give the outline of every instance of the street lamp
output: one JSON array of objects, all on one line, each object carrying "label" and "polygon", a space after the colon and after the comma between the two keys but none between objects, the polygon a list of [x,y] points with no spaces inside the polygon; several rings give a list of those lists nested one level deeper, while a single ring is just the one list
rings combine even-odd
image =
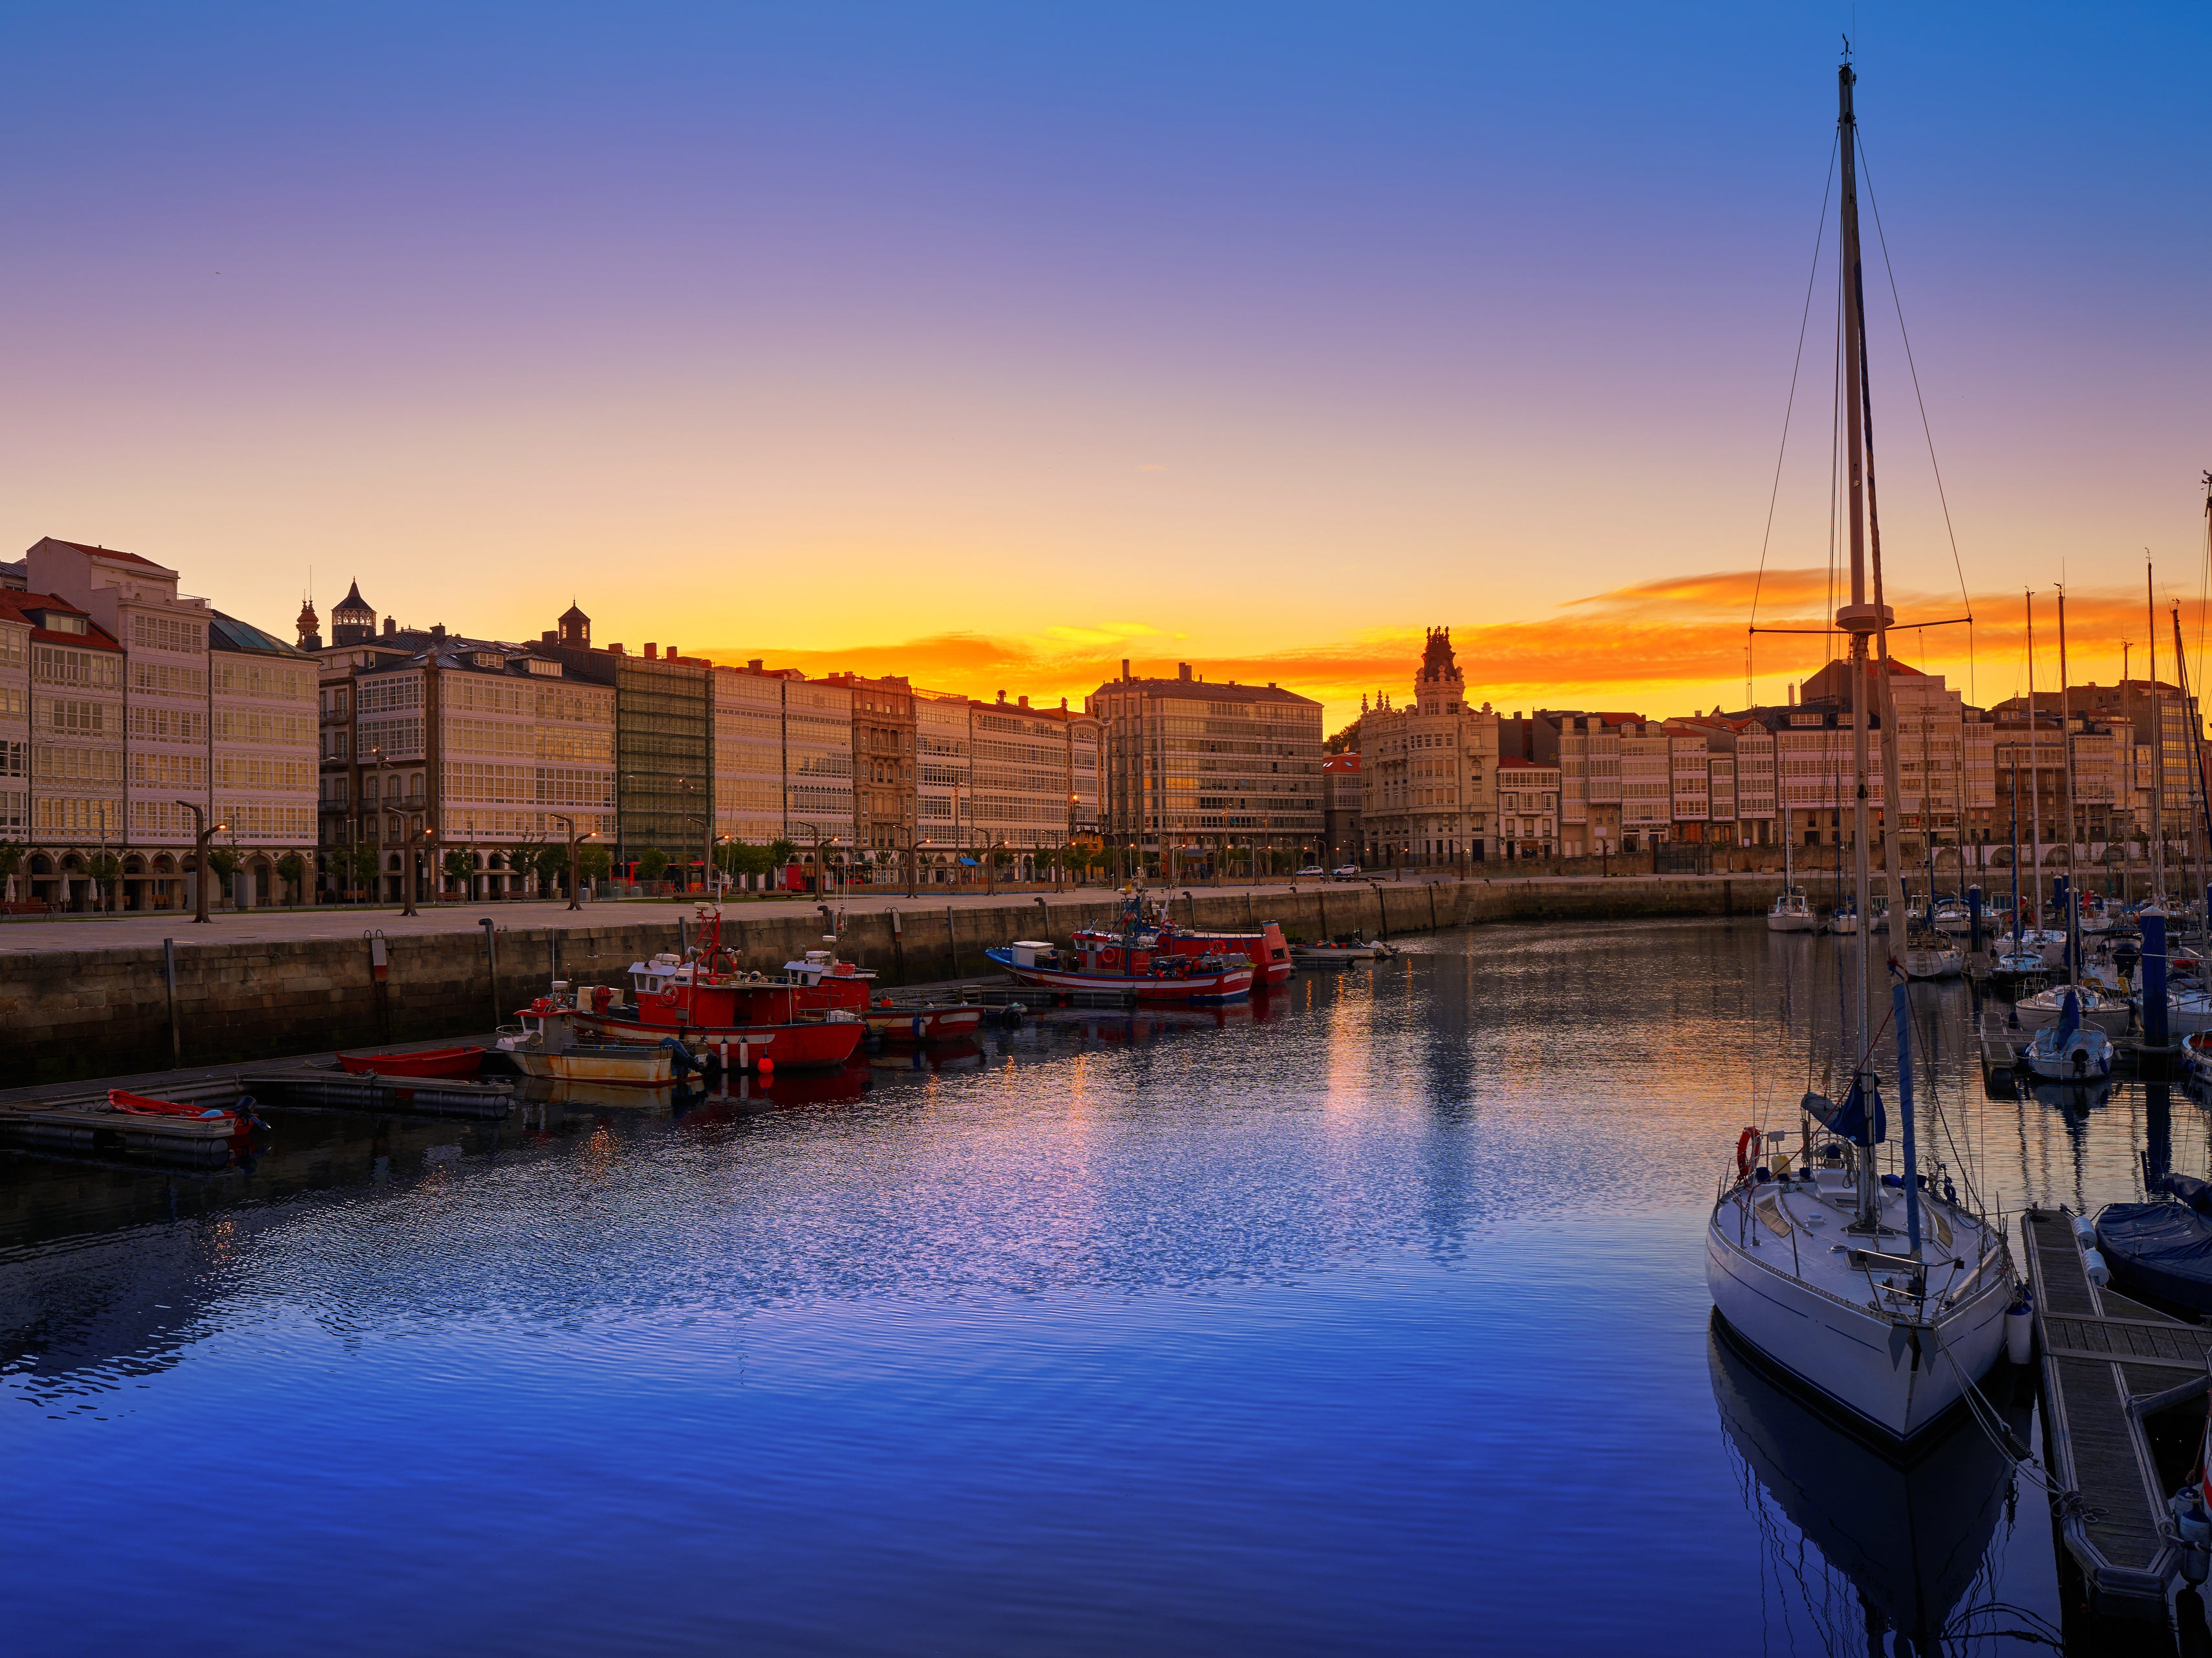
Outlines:
[{"label": "street lamp", "polygon": [[211,841],[216,835],[223,832],[227,826],[222,823],[208,823],[204,808],[192,802],[179,800],[175,803],[183,806],[192,814],[195,823],[195,923],[205,923],[210,920],[208,901],[209,856]]},{"label": "street lamp", "polygon": [[426,819],[422,827],[407,834],[402,843],[403,879],[403,916],[412,917],[419,914],[416,906],[417,886],[415,856],[416,848],[419,843],[427,849],[436,835],[434,822]]},{"label": "street lamp", "polygon": [[702,834],[702,890],[711,892],[712,849],[714,839],[711,822],[711,811],[707,809],[703,790],[687,779],[680,777],[676,780],[678,787],[689,797],[702,807],[700,814],[686,814],[684,821],[700,823]]},{"label": "street lamp", "polygon": [[566,826],[568,860],[568,864],[570,890],[568,908],[572,911],[580,910],[580,869],[578,859],[579,848],[583,841],[596,838],[596,831],[577,832],[576,821],[570,814],[549,814],[549,820]]}]

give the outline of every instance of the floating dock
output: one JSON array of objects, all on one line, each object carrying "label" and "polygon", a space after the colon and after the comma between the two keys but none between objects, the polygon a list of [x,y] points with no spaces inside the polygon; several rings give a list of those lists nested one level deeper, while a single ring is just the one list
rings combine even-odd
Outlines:
[{"label": "floating dock", "polygon": [[2212,1331],[2178,1321],[2090,1280],[2073,1217],[2064,1210],[2032,1209],[2021,1216],[2021,1236],[2034,1306],[2041,1396],[2051,1474],[2063,1492],[2058,1517],[2062,1540],[2081,1570],[2095,1609],[2113,1616],[2166,1619],[2168,1590],[2180,1572],[2181,1553],[2144,1421],[2146,1416],[2204,1393],[2212,1381]]},{"label": "floating dock", "polygon": [[517,1095],[511,1084],[460,1080],[380,1076],[304,1067],[299,1069],[252,1072],[235,1079],[244,1091],[269,1104],[330,1107],[477,1119],[502,1118],[511,1110]]},{"label": "floating dock", "polygon": [[[188,1167],[217,1167],[230,1161],[234,1120],[170,1116],[140,1116],[108,1109],[105,1090],[76,1092],[49,1098],[0,1102],[0,1143],[42,1151],[133,1156],[160,1163]],[[212,1078],[163,1095],[178,1102],[228,1108],[243,1091],[236,1078]]]}]

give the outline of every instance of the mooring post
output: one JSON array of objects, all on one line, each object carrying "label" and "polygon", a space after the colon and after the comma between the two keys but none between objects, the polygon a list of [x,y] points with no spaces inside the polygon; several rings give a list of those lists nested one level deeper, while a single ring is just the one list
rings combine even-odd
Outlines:
[{"label": "mooring post", "polygon": [[491,917],[480,918],[478,925],[485,931],[489,985],[493,1029],[496,1030],[501,1023],[500,996],[497,981],[497,967],[495,923]]},{"label": "mooring post", "polygon": [[949,902],[946,909],[948,936],[948,953],[951,967],[951,976],[957,978],[958,974],[957,943],[954,930],[954,908]]},{"label": "mooring post", "polygon": [[172,1044],[173,1065],[181,1066],[181,1045],[178,1005],[174,939],[169,937],[163,941],[168,1018]]},{"label": "mooring post", "polygon": [[904,965],[901,913],[894,907],[888,910],[895,956],[895,969],[899,983],[902,986],[908,982]]}]

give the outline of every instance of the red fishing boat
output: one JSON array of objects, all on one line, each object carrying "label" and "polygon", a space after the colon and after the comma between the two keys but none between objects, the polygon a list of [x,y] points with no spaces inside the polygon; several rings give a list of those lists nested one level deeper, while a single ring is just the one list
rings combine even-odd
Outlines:
[{"label": "red fishing boat", "polygon": [[1146,923],[1143,895],[1133,892],[1124,898],[1120,931],[1089,927],[1074,932],[1067,951],[1040,941],[1017,941],[1009,947],[987,950],[984,954],[1018,981],[1047,990],[1118,992],[1141,1002],[1198,1004],[1236,1000],[1249,995],[1259,970],[1243,953],[1183,951],[1175,947],[1172,927]]},{"label": "red fishing boat", "polygon": [[714,1055],[726,1069],[757,1070],[836,1066],[852,1058],[866,1029],[847,999],[858,988],[858,1004],[864,1005],[873,975],[836,972],[834,959],[810,981],[787,969],[781,976],[738,971],[733,954],[720,942],[720,912],[702,911],[702,941],[684,955],[667,953],[630,966],[631,1001],[620,1004],[611,987],[594,987],[575,996],[575,1029],[614,1042],[652,1042],[673,1035],[696,1053]]},{"label": "red fishing boat", "polygon": [[1153,934],[1153,948],[1158,951],[1194,957],[1243,955],[1255,965],[1255,984],[1273,985],[1288,981],[1295,967],[1291,947],[1276,922],[1262,923],[1257,931],[1188,931],[1162,920]]},{"label": "red fishing boat", "polygon": [[338,1064],[347,1073],[432,1078],[468,1078],[478,1075],[485,1050],[471,1046],[381,1054],[336,1054]]}]

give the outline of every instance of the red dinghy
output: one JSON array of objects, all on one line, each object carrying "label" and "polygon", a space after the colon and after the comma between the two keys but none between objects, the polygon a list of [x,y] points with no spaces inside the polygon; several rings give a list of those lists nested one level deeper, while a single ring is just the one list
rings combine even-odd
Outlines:
[{"label": "red dinghy", "polygon": [[345,1072],[355,1074],[439,1078],[469,1078],[477,1076],[485,1050],[477,1046],[368,1055],[337,1054],[337,1060]]},{"label": "red dinghy", "polygon": [[241,1110],[168,1101],[136,1095],[122,1090],[110,1090],[107,1096],[108,1108],[118,1113],[135,1116],[173,1118],[191,1121],[197,1130],[211,1137],[228,1135],[243,1136],[259,1121],[256,1117],[250,1123],[246,1113]]}]

